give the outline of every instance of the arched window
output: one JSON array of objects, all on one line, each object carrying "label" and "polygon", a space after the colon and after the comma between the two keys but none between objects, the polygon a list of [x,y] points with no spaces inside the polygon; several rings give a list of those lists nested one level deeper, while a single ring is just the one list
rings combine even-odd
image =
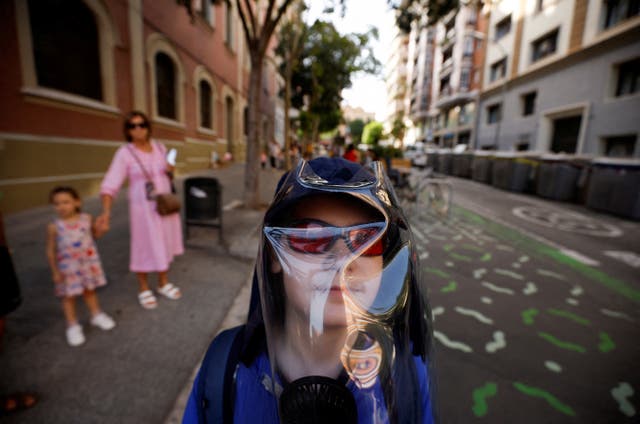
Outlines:
[{"label": "arched window", "polygon": [[101,101],[103,97],[99,38],[95,15],[81,0],[56,1],[48,0],[29,0],[28,5],[30,29],[37,85],[43,87],[50,88]]},{"label": "arched window", "polygon": [[200,106],[200,126],[209,129],[213,129],[212,120],[212,92],[211,85],[205,80],[200,80],[199,84]]},{"label": "arched window", "polygon": [[175,120],[177,119],[176,108],[176,70],[172,59],[166,53],[158,52],[155,57],[156,82],[157,110],[158,116]]}]

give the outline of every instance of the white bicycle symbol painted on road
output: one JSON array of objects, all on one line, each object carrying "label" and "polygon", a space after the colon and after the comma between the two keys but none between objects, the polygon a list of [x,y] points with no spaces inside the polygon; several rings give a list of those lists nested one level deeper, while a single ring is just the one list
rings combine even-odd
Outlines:
[{"label": "white bicycle symbol painted on road", "polygon": [[564,231],[602,237],[618,237],[623,233],[620,229],[613,225],[600,222],[587,217],[578,213],[566,211],[560,212],[536,206],[523,206],[512,209],[514,215],[524,220]]}]

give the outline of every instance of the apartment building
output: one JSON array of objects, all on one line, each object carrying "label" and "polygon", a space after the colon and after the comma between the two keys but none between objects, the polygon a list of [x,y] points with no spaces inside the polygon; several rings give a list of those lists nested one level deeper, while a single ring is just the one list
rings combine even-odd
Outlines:
[{"label": "apartment building", "polygon": [[478,96],[480,92],[484,52],[483,33],[485,26],[484,16],[478,12],[477,7],[471,3],[450,13],[430,29],[434,34],[431,88],[431,99],[428,112],[426,141],[432,142],[443,147],[450,147],[460,144],[469,144],[474,136],[474,130]]},{"label": "apartment building", "polygon": [[404,142],[408,145],[425,141],[430,135],[428,125],[428,116],[432,98],[432,76],[435,30],[427,25],[427,17],[423,16],[418,20],[413,22],[411,32],[409,36],[410,40],[408,54],[408,71],[407,76],[409,89],[406,96],[405,108],[408,112],[407,117],[407,129]]},{"label": "apartment building", "polygon": [[[47,203],[47,194],[53,185],[68,184],[77,187],[83,196],[96,194],[115,150],[123,143],[122,116],[132,109],[144,111],[152,121],[154,139],[178,150],[178,173],[186,173],[209,167],[213,156],[231,152],[236,160],[244,160],[247,131],[245,123],[250,65],[240,20],[232,5],[214,5],[208,0],[194,1],[195,16],[189,16],[186,8],[174,0],[9,0],[0,2],[0,36],[3,54],[0,111],[0,208],[5,213]],[[270,135],[282,130],[273,122],[279,114],[273,100],[277,91],[274,66],[268,66],[263,89],[263,127]]]},{"label": "apartment building", "polygon": [[640,157],[639,137],[640,131],[640,16],[638,0],[502,0],[485,9],[488,27],[482,92],[479,99],[477,131],[474,147],[482,149],[516,150],[627,157]]},{"label": "apartment building", "polygon": [[407,66],[409,49],[410,36],[395,27],[389,55],[385,64],[385,80],[387,95],[387,102],[385,115],[383,123],[385,132],[389,133],[393,127],[394,121],[398,119],[404,120],[406,113],[406,100],[408,93],[408,83],[407,79],[408,73]]}]

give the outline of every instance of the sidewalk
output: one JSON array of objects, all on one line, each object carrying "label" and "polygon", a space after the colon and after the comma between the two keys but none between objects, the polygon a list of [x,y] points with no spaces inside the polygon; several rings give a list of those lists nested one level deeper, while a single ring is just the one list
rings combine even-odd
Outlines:
[{"label": "sidewalk", "polygon": [[[36,391],[41,397],[36,407],[3,419],[8,423],[143,422],[179,422],[195,371],[211,339],[221,329],[243,322],[247,308],[250,277],[258,248],[259,226],[264,212],[231,207],[238,204],[242,197],[244,174],[244,163],[201,172],[196,175],[216,177],[223,187],[222,204],[226,206],[223,216],[223,235],[225,247],[218,242],[218,229],[190,227],[190,239],[185,240],[185,254],[177,258],[171,268],[170,279],[183,289],[183,298],[177,303],[160,297],[157,310],[143,310],[136,301],[137,284],[134,275],[128,271],[129,237],[126,189],[121,192],[114,203],[111,231],[97,242],[109,284],[99,291],[99,299],[104,310],[115,318],[118,327],[107,333],[88,326],[88,314],[82,300],[77,301],[79,317],[84,326],[87,342],[79,348],[68,347],[64,337],[64,320],[58,299],[54,296],[45,254],[46,224],[54,217],[50,206],[40,207],[5,217],[6,233],[19,277],[24,300],[22,305],[8,316],[3,350],[0,354],[0,394],[16,391]],[[281,172],[263,169],[260,175],[262,203],[270,202]],[[84,198],[83,210],[95,216],[100,212],[99,198]],[[181,192],[183,178],[179,178],[177,186]],[[156,286],[155,276],[151,276],[152,289]]]}]

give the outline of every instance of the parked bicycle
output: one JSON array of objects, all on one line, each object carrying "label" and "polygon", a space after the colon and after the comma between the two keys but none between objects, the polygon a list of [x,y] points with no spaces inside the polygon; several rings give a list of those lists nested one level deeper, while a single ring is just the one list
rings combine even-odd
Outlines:
[{"label": "parked bicycle", "polygon": [[433,168],[430,167],[420,170],[412,168],[410,173],[396,186],[396,193],[400,201],[401,206],[410,219],[414,220],[423,218],[425,214],[441,219],[448,219],[450,213],[452,198],[452,186],[445,176],[434,172]]}]

